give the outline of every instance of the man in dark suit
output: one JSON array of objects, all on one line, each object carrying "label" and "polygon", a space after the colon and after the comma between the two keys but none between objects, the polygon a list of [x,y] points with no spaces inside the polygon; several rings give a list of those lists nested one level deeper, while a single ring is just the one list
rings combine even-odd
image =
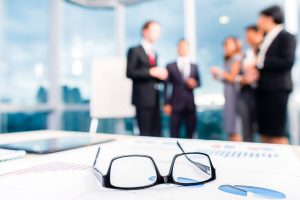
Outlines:
[{"label": "man in dark suit", "polygon": [[279,6],[273,6],[261,11],[258,23],[259,28],[266,33],[264,40],[260,46],[257,61],[257,65],[260,75],[258,82],[256,95],[257,105],[257,116],[259,132],[260,133],[262,142],[285,144],[289,142],[286,136],[286,124],[287,106],[290,92],[292,91],[293,87],[291,75],[291,70],[295,62],[296,40],[293,35],[284,30],[283,24],[284,22],[284,14],[282,10]]},{"label": "man in dark suit", "polygon": [[165,102],[164,111],[167,115],[171,115],[170,135],[174,138],[179,138],[180,125],[183,121],[185,125],[186,135],[187,138],[192,138],[195,130],[196,122],[196,106],[194,100],[194,96],[193,91],[195,88],[200,86],[200,80],[198,70],[196,65],[191,63],[188,54],[188,50],[189,46],[187,40],[180,40],[178,44],[178,54],[179,56],[176,62],[171,63],[167,65],[167,69],[169,75],[165,85]]},{"label": "man in dark suit", "polygon": [[130,48],[128,52],[127,61],[127,77],[133,80],[133,84],[132,99],[132,103],[136,108],[136,116],[139,129],[140,135],[145,136],[161,136],[161,124],[159,104],[159,98],[158,83],[166,79],[168,75],[166,69],[161,68],[157,66],[157,55],[154,48],[154,44],[158,39],[160,35],[160,26],[157,22],[153,21],[149,21],[144,24],[142,31],[142,36],[143,38],[141,44],[135,47]]}]

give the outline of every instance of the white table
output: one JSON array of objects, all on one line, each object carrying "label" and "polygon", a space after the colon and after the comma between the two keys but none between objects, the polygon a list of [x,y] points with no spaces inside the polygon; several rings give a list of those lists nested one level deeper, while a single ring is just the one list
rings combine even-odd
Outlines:
[{"label": "white table", "polygon": [[[168,189],[155,188],[144,191],[132,192],[126,192],[106,190],[98,186],[90,189],[90,194],[89,192],[89,188],[84,188],[85,194],[79,193],[81,187],[85,187],[86,184],[90,184],[92,179],[94,182],[94,176],[93,178],[91,172],[88,176],[89,180],[82,180],[80,176],[74,178],[74,182],[79,182],[69,187],[66,183],[64,189],[59,182],[59,186],[53,190],[52,187],[52,192],[42,198],[36,185],[32,187],[30,186],[25,186],[26,192],[19,188],[21,190],[16,193],[22,194],[23,199],[47,199],[46,197],[53,199],[131,199],[140,199],[144,194],[146,199],[161,199],[161,194],[163,197],[171,195],[167,193]],[[22,158],[1,163],[0,164],[0,173],[8,169],[12,171],[23,169],[24,166],[30,166],[33,164],[38,163],[37,160],[46,158],[50,160],[58,156],[60,160],[63,160],[62,154],[67,158],[70,156],[78,155],[78,159],[83,159],[84,155],[94,156],[95,147],[86,147],[81,149],[68,151],[64,153],[46,155],[37,155],[29,154]],[[4,134],[0,135],[0,144],[7,143],[50,138],[57,137],[66,137],[72,135],[85,136],[89,133],[84,133],[60,131],[52,131],[49,130],[45,131],[38,131],[10,134]],[[117,135],[105,134],[98,134],[93,137],[112,138],[121,143],[136,140],[136,136]],[[188,199],[197,199],[193,193],[186,194],[186,190],[178,188],[179,189],[174,190],[174,199],[183,199],[178,197],[184,196]],[[299,160],[300,158],[300,147],[296,146],[289,146],[295,154]],[[4,183],[11,184],[10,186],[6,185],[6,188],[14,187],[14,182],[11,181],[14,180],[19,183],[25,180],[16,178]],[[33,179],[26,181],[29,185],[33,182],[41,182],[41,186],[43,183],[39,176],[37,181]],[[7,199],[19,199],[18,194],[13,194]],[[242,177],[235,177],[235,180],[242,180]],[[3,194],[1,190],[3,188],[3,184],[0,188],[0,194]],[[233,144],[229,142],[222,142],[225,144]],[[240,198],[230,197],[231,200]],[[220,176],[216,183],[219,184]],[[101,194],[95,192],[101,190]],[[68,177],[68,172],[66,172],[66,177]],[[54,177],[53,182],[57,181]],[[4,197],[6,195],[9,193],[4,193]],[[66,194],[71,196],[62,196]],[[22,164],[21,168],[18,166]],[[86,152],[80,155],[84,151]],[[216,169],[220,171],[220,168]],[[93,183],[90,185],[96,185]],[[208,188],[213,186],[207,186]],[[211,196],[211,193],[207,194]],[[164,199],[170,199],[169,197]],[[37,193],[36,196],[33,194]],[[1,182],[1,175],[0,180]]]}]

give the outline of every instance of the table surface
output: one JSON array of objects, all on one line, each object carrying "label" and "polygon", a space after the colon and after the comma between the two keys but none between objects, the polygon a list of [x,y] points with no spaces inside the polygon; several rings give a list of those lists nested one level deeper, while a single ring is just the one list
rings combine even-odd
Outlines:
[{"label": "table surface", "polygon": [[[18,133],[0,134],[0,144],[11,143],[15,142],[28,141],[45,139],[63,137],[67,137],[71,135],[74,136],[74,135],[79,136],[88,136],[86,135],[90,133],[84,132],[80,132],[60,131],[46,130],[42,130],[40,131],[20,132]],[[98,134],[93,134],[94,137],[100,137],[104,139],[107,138],[112,138],[118,141],[119,140],[128,140],[137,136],[124,135],[112,134],[105,134],[102,133]],[[297,157],[300,159],[300,146],[296,146],[290,145],[290,146]],[[27,159],[31,157],[35,157],[40,155],[28,154],[23,158],[20,158],[23,159]],[[18,160],[5,161],[8,162],[15,162],[19,160],[21,159],[17,159]]]},{"label": "table surface", "polygon": [[[94,180],[91,175],[84,174],[84,179],[82,179],[82,173],[72,172],[66,174],[64,170],[65,175],[62,179],[60,175],[52,177],[46,174],[48,176],[41,176],[48,178],[49,181],[47,186],[37,190],[36,189],[40,187],[40,176],[29,175],[33,185],[28,185],[24,186],[28,179],[18,179],[18,184],[15,184],[16,179],[13,175],[11,179],[5,179],[5,184],[1,187],[6,188],[3,193],[1,192],[2,197],[10,197],[6,199],[18,199],[22,198],[27,199],[45,199],[44,195],[46,191],[49,192],[47,199],[98,199],[100,193],[103,195],[108,195],[102,199],[120,199],[120,195],[129,195],[130,198],[125,199],[139,199],[146,194],[148,195],[148,199],[152,199],[153,195],[159,197],[155,199],[161,199],[161,194],[156,192],[157,188],[151,190],[128,193],[112,192],[101,192],[98,187],[99,183],[95,184],[89,180]],[[70,159],[77,159],[77,156],[83,156],[82,151],[86,156],[86,153],[93,152],[94,147],[88,147],[83,150],[78,149],[57,154],[47,154],[45,158],[44,155],[27,154],[25,157],[0,163],[0,171],[4,174],[22,173],[21,169],[26,171],[36,169],[31,166],[38,166],[43,168],[43,165],[34,165],[57,159],[59,160]],[[24,141],[63,137],[74,136],[74,135],[86,137],[89,133],[77,132],[55,131],[45,130],[47,131],[38,131],[9,134],[0,134],[0,144]],[[94,137],[109,138],[113,138],[117,141],[126,142],[136,139],[136,136],[103,134],[93,134]],[[181,196],[185,198],[187,194],[181,190],[177,190],[175,186],[174,192],[175,190],[176,199],[182,199]],[[298,158],[300,160],[300,146],[294,146],[289,146]],[[297,189],[296,185],[299,185],[299,180],[294,187],[283,190],[289,192],[289,195],[295,195]],[[288,176],[280,176],[284,182],[289,182]],[[208,185],[206,191],[215,190],[215,185],[212,185],[210,189]],[[159,190],[165,192],[162,196],[166,197],[168,190]],[[198,194],[196,190],[192,190],[196,193],[189,193],[191,198],[194,194]],[[204,193],[204,195],[217,195],[214,193]],[[72,187],[65,187],[66,183],[72,185]],[[74,151],[76,156],[71,158],[68,156],[74,155]],[[223,142],[226,144],[232,144],[232,142]],[[85,158],[83,158],[83,162],[86,162]],[[61,181],[59,183],[55,182],[57,180]],[[49,188],[55,188],[54,190],[50,190]],[[78,188],[75,192],[74,188]],[[55,187],[58,183],[58,188]],[[20,192],[15,192],[16,189]],[[274,178],[272,174],[271,179]],[[72,181],[68,182],[70,178]],[[85,184],[81,185],[83,181]],[[299,199],[298,197],[292,199]],[[73,176],[75,181],[72,180]],[[87,173],[84,170],[83,173]],[[62,190],[59,188],[65,188]],[[288,190],[293,190],[292,192]],[[236,199],[241,199],[237,197]]]}]

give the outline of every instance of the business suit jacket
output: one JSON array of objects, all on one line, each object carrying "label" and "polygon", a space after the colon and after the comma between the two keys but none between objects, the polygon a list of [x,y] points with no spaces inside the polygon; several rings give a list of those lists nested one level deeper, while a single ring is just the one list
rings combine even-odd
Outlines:
[{"label": "business suit jacket", "polygon": [[149,71],[150,68],[157,65],[157,54],[156,56],[156,60],[153,66],[150,65],[149,59],[143,47],[140,45],[129,49],[127,57],[127,71],[126,73],[128,78],[132,79],[133,83],[132,100],[132,104],[138,107],[150,107],[157,106],[158,98],[158,92],[155,88],[159,80],[156,79],[150,76]]},{"label": "business suit jacket", "polygon": [[283,30],[278,35],[274,40],[267,51],[265,56],[264,65],[262,69],[260,69],[260,78],[258,82],[258,90],[279,91],[285,91],[289,92],[292,91],[293,87],[291,75],[291,70],[293,66],[295,61],[296,41],[295,37],[291,34]]},{"label": "business suit jacket", "polygon": [[[172,106],[172,110],[175,111],[181,111],[185,109],[194,110],[196,106],[195,105],[194,98],[193,89],[189,89],[177,65],[177,62],[174,62],[167,65],[167,69],[169,74],[169,76],[165,84],[165,90],[164,94],[165,98],[165,104],[168,104]],[[200,87],[201,83],[198,70],[196,65],[191,63],[190,77],[195,79],[197,82]],[[170,92],[172,93],[170,96]]]}]

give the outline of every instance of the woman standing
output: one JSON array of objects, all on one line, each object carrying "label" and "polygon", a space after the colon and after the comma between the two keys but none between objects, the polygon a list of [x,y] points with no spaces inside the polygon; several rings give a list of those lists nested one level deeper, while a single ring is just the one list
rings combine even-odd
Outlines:
[{"label": "woman standing", "polygon": [[242,49],[241,41],[234,37],[227,37],[224,42],[224,52],[225,66],[224,70],[217,67],[212,67],[211,72],[214,79],[222,81],[224,84],[224,95],[225,99],[224,112],[224,125],[225,130],[229,135],[229,141],[242,141],[242,138],[240,134],[240,126],[237,108],[237,105],[239,90],[238,84],[235,84],[240,81],[236,79],[240,76],[238,76],[240,72],[242,59],[242,54],[241,47]]}]

